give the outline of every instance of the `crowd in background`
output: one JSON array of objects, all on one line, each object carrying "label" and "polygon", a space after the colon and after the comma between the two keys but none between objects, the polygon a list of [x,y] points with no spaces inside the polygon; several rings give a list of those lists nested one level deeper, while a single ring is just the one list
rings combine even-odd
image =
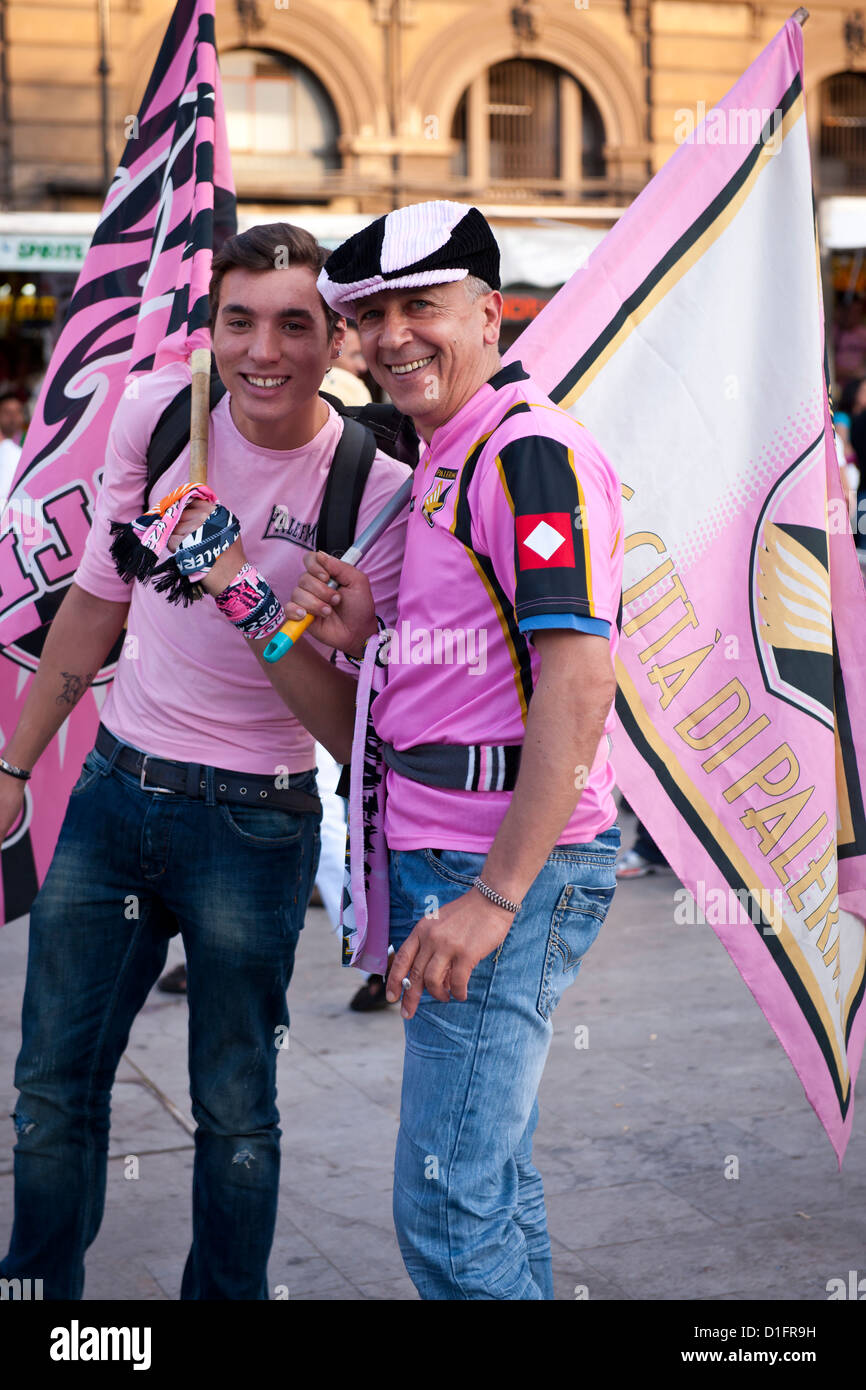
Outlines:
[{"label": "crowd in background", "polygon": [[857,296],[846,295],[841,297],[834,314],[830,335],[833,351],[832,361],[834,370],[833,417],[841,476],[856,544],[861,553],[866,557],[866,303]]},{"label": "crowd in background", "polygon": [[13,479],[29,421],[26,407],[18,394],[12,391],[0,392],[0,499],[6,499],[11,495]]}]

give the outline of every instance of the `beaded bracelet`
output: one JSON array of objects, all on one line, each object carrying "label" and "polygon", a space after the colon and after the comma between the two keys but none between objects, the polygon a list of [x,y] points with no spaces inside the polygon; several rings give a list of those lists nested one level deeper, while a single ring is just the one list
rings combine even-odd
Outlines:
[{"label": "beaded bracelet", "polygon": [[487,885],[480,877],[476,876],[472,885],[485,897],[496,905],[513,914],[519,913],[521,907],[521,903],[514,903],[498,893]]}]

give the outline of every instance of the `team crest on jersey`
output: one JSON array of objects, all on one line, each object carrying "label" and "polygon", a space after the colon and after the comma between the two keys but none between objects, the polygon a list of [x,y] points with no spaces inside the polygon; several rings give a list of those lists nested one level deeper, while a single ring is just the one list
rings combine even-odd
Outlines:
[{"label": "team crest on jersey", "polygon": [[433,484],[423,499],[421,509],[424,517],[431,529],[434,525],[433,515],[442,509],[457,477],[457,470],[441,467],[435,472]]}]

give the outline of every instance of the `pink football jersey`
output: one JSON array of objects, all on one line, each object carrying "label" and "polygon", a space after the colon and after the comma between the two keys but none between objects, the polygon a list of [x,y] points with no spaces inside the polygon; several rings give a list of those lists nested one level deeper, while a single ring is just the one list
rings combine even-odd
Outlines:
[{"label": "pink football jersey", "polygon": [[[623,559],[623,529],[619,479],[587,430],[549,400],[516,362],[499,371],[453,418],[436,431],[416,470],[385,688],[375,700],[377,734],[400,751],[424,744],[521,745],[540,658],[530,637],[533,627],[572,627],[609,636],[612,661],[617,647]],[[391,849],[444,848],[488,851],[509,803],[510,792],[494,790],[501,761],[491,757],[474,784],[488,790],[456,791],[423,785],[389,770],[385,836]],[[608,737],[603,737],[576,809],[558,842],[586,843],[613,824],[616,816]],[[575,768],[576,789],[584,778]]]}]

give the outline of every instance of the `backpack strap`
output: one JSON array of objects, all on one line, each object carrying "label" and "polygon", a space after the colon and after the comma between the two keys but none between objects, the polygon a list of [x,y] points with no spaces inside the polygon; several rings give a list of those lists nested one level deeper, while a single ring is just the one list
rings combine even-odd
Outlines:
[{"label": "backpack strap", "polygon": [[383,452],[414,469],[419,459],[419,437],[411,419],[397,410],[393,404],[383,404],[371,403],[359,406],[347,406],[337,397],[321,388],[319,394],[344,418],[354,419],[371,431],[376,440],[377,447]]},{"label": "backpack strap", "polygon": [[[146,505],[156,483],[189,443],[192,387],[190,383],[182,388],[168,404],[159,418],[151,436],[146,454],[147,476],[145,491]],[[212,355],[211,366],[209,412],[226,393],[226,388],[217,373],[214,360]]]},{"label": "backpack strap", "polygon": [[[344,553],[354,540],[361,501],[377,447],[376,439],[371,430],[343,413],[343,429],[334,454],[318,520],[316,546],[338,556]],[[156,484],[189,442],[191,396],[192,389],[189,383],[179,391],[164,409],[152,433],[146,454],[147,474],[145,494],[146,505]],[[210,412],[227,392],[219,376],[212,356],[209,407]]]},{"label": "backpack strap", "polygon": [[316,547],[338,557],[349,548],[355,537],[358,515],[363,494],[376,451],[376,441],[371,431],[347,416],[343,416],[343,429],[333,457],[318,520]]}]

